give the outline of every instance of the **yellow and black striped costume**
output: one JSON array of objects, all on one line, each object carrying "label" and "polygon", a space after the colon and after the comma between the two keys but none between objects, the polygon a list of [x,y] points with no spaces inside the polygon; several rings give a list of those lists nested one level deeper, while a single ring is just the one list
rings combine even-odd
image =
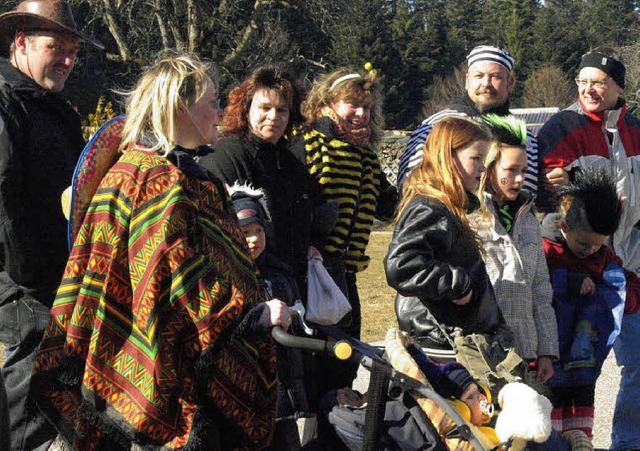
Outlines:
[{"label": "yellow and black striped costume", "polygon": [[[333,229],[327,236],[320,250],[324,256],[343,256],[347,271],[353,273],[363,270],[368,266],[370,258],[365,253],[374,218],[389,219],[397,201],[396,191],[387,181],[381,170],[380,162],[374,150],[351,145],[315,128],[304,132],[305,152],[309,171],[319,181],[325,201],[339,204],[339,217]],[[390,202],[380,195],[388,192],[392,193]],[[390,214],[382,214],[381,206],[386,210],[390,210]],[[382,205],[383,202],[390,205]]]}]

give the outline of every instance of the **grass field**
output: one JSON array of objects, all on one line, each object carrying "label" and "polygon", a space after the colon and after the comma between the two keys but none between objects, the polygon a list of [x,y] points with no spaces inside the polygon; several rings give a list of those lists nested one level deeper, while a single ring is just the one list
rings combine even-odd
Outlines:
[{"label": "grass field", "polygon": [[371,259],[370,265],[364,272],[358,273],[357,278],[358,288],[362,306],[362,339],[369,342],[383,340],[389,327],[397,327],[397,323],[394,309],[395,291],[387,285],[383,265],[383,260],[386,255],[391,237],[391,231],[374,231],[371,236],[368,247],[367,252]]}]

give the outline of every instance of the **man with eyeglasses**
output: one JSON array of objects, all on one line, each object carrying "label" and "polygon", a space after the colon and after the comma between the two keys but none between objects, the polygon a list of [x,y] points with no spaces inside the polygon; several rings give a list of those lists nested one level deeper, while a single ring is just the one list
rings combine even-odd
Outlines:
[{"label": "man with eyeglasses", "polygon": [[[578,100],[573,105],[551,117],[538,134],[540,157],[543,167],[539,185],[547,194],[540,200],[553,200],[553,191],[568,182],[576,172],[586,168],[603,167],[609,171],[616,181],[619,196],[623,199],[623,211],[620,225],[616,233],[609,238],[608,244],[622,260],[625,268],[640,274],[640,232],[638,225],[640,218],[640,120],[626,111],[625,102],[621,95],[625,86],[625,66],[622,58],[615,50],[605,47],[599,47],[582,56],[576,81],[578,88]],[[640,313],[629,313],[624,315],[621,333],[614,345],[617,361],[622,368],[622,378],[615,409],[612,432],[612,450],[640,449]],[[553,208],[553,201],[540,206],[549,211]]]},{"label": "man with eyeglasses", "polygon": [[4,129],[0,134],[0,341],[4,348],[3,376],[8,400],[12,450],[43,450],[48,448],[57,434],[27,395],[29,388],[36,350],[49,320],[49,312],[67,260],[67,223],[62,213],[60,196],[70,182],[77,159],[84,146],[79,115],[60,94],[74,66],[80,42],[85,41],[102,48],[101,43],[78,31],[69,4],[62,0],[25,0],[11,11],[0,14],[0,116],[4,123]]}]

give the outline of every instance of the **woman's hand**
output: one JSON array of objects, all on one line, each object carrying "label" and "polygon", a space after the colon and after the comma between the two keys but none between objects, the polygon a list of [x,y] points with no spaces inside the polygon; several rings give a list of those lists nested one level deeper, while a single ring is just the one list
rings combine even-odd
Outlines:
[{"label": "woman's hand", "polygon": [[473,291],[471,290],[467,295],[462,298],[458,299],[452,300],[453,303],[457,305],[464,305],[468,303],[471,299]]},{"label": "woman's hand", "polygon": [[313,246],[309,246],[307,252],[307,259],[310,260],[315,257],[320,259],[321,261],[322,259],[322,255],[318,249]]},{"label": "woman's hand", "polygon": [[291,317],[291,313],[289,309],[285,303],[277,299],[274,299],[266,302],[270,312],[270,326],[280,326],[286,331],[291,325],[292,320]]},{"label": "woman's hand", "polygon": [[546,356],[542,356],[537,359],[536,369],[537,367],[536,379],[541,382],[547,382],[547,380],[553,376],[554,370],[552,362],[550,358]]}]

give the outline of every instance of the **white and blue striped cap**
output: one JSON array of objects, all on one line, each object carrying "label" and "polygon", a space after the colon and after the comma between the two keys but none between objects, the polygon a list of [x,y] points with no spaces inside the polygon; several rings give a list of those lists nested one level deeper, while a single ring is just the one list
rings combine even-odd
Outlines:
[{"label": "white and blue striped cap", "polygon": [[514,57],[505,50],[501,48],[487,45],[482,45],[474,48],[467,56],[467,61],[468,67],[477,62],[486,61],[497,63],[505,67],[509,72],[512,70],[514,63]]}]

